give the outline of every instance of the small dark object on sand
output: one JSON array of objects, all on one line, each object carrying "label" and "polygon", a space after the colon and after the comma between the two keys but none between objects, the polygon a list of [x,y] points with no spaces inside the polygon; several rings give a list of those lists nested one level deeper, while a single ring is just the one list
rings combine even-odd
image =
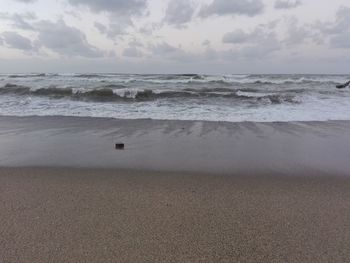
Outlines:
[{"label": "small dark object on sand", "polygon": [[123,143],[119,143],[115,144],[115,149],[118,150],[124,150],[125,148],[125,144]]},{"label": "small dark object on sand", "polygon": [[349,81],[344,84],[337,85],[336,88],[341,89],[345,88],[350,85],[350,81]]}]

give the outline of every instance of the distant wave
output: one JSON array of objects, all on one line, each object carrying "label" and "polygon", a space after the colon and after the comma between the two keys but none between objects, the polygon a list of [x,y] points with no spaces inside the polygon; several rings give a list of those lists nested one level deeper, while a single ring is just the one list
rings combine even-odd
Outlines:
[{"label": "distant wave", "polygon": [[150,101],[160,99],[187,99],[196,98],[200,99],[211,98],[221,98],[242,100],[260,101],[267,100],[273,104],[286,102],[293,103],[298,103],[294,95],[287,94],[261,93],[254,92],[254,90],[244,91],[237,90],[237,91],[223,88],[213,89],[201,89],[197,90],[191,89],[175,91],[176,90],[151,90],[147,89],[141,90],[135,90],[124,89],[119,86],[120,89],[114,89],[105,87],[91,90],[85,90],[74,88],[58,88],[53,86],[44,88],[33,89],[29,87],[12,84],[6,84],[4,87],[0,88],[0,95],[11,94],[21,96],[44,96],[54,98],[65,98],[75,100],[86,100],[99,102],[114,101],[123,101],[127,102],[140,101]]},{"label": "distant wave", "polygon": [[348,76],[314,75],[233,75],[212,75],[190,74],[179,74],[157,75],[113,74],[88,73],[88,74],[35,74],[15,74],[11,75],[5,74],[1,74],[1,77],[5,79],[34,79],[41,78],[44,80],[53,81],[55,78],[68,81],[75,80],[75,81],[86,80],[100,82],[112,82],[115,84],[147,84],[164,85],[168,84],[191,85],[213,84],[230,86],[245,85],[280,85],[297,84],[324,85],[336,85],[342,83],[348,79]]},{"label": "distant wave", "polygon": [[21,74],[15,75],[17,74],[11,75],[7,76],[10,78],[31,78],[40,77],[44,77],[48,76],[44,73],[39,73],[41,74]]},{"label": "distant wave", "polygon": [[297,79],[267,79],[261,78],[263,79],[247,78],[229,78],[209,77],[205,77],[200,77],[192,78],[177,78],[173,77],[153,79],[137,79],[133,78],[123,81],[128,82],[150,83],[157,84],[216,84],[227,85],[231,86],[238,85],[274,85],[297,84],[312,84],[319,85],[323,84],[336,85],[342,82],[340,81],[316,79],[301,78]]},{"label": "distant wave", "polygon": [[77,75],[73,75],[73,77],[78,78],[103,78],[110,76],[105,74],[104,75],[100,74],[75,74]]}]

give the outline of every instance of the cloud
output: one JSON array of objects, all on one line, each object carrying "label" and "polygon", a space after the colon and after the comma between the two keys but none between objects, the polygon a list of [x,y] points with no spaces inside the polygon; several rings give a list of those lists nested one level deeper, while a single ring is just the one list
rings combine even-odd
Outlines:
[{"label": "cloud", "polygon": [[200,11],[199,16],[204,17],[208,17],[214,15],[220,16],[223,15],[238,15],[255,16],[263,12],[264,8],[264,4],[263,4],[262,0],[229,0],[231,1],[225,0],[215,0],[209,5],[203,6]]},{"label": "cloud", "polygon": [[163,42],[152,46],[151,49],[153,55],[162,59],[180,61],[185,62],[192,61],[194,58],[192,54],[186,52],[180,48],[175,47],[165,42]]},{"label": "cloud", "polygon": [[11,15],[7,13],[0,13],[0,19],[8,20],[12,22],[12,26],[23,30],[32,30],[34,29],[32,25],[31,24],[32,21],[36,19],[36,15],[34,13],[26,12],[28,13],[18,14],[19,13],[11,14]]},{"label": "cloud", "polygon": [[186,63],[193,63],[207,61],[211,61],[215,60],[219,58],[219,52],[207,47],[204,52],[195,53],[186,51],[179,47],[175,47],[165,42],[163,42],[155,45],[151,46],[151,50],[153,57],[163,60],[173,61],[177,62]]},{"label": "cloud", "polygon": [[267,24],[263,24],[258,26],[252,31],[248,32],[241,30],[237,30],[228,33],[223,36],[222,42],[226,44],[235,44],[236,48],[237,49],[224,52],[224,57],[233,58],[241,58],[260,59],[267,56],[272,53],[281,49],[282,47],[281,41],[279,41],[274,31],[274,27],[276,26],[278,21],[274,21]]},{"label": "cloud", "polygon": [[71,5],[77,6],[81,5],[82,6],[87,6],[91,11],[96,12],[105,12],[117,14],[121,16],[129,16],[138,15],[142,14],[146,7],[146,0],[68,0]]},{"label": "cloud", "polygon": [[270,37],[265,39],[260,43],[256,45],[253,45],[245,47],[240,50],[239,49],[240,56],[244,58],[255,59],[261,59],[266,57],[272,53],[280,50],[281,48],[281,44],[276,37],[272,36]]},{"label": "cloud", "polygon": [[330,46],[333,48],[346,48],[344,49],[350,48],[350,7],[343,6],[338,9],[335,21],[333,22],[320,23],[316,26],[319,30],[325,37],[330,36]]},{"label": "cloud", "polygon": [[103,34],[111,39],[115,39],[117,36],[125,34],[128,27],[133,26],[132,17],[136,16],[140,16],[146,13],[147,5],[147,0],[83,0],[68,0],[69,3],[74,6],[84,6],[90,9],[92,12],[99,13],[103,12],[109,14],[109,25],[104,25],[98,22],[95,23],[95,27]]},{"label": "cloud", "polygon": [[125,26],[121,25],[123,24],[119,24],[112,22],[108,25],[108,26],[98,22],[95,22],[94,24],[95,28],[97,28],[100,33],[106,36],[111,39],[115,39],[117,36],[122,35],[126,33]]},{"label": "cloud", "polygon": [[129,46],[132,47],[142,47],[144,46],[142,42],[134,38],[135,39],[133,39],[129,42]]},{"label": "cloud", "polygon": [[301,5],[301,1],[299,0],[276,0],[274,6],[277,9],[290,9],[295,8]]},{"label": "cloud", "polygon": [[130,57],[135,58],[144,56],[143,55],[143,54],[140,50],[135,47],[128,47],[130,48],[126,48],[123,52],[123,56],[128,57]]},{"label": "cloud", "polygon": [[306,24],[300,26],[299,23],[298,19],[294,17],[292,17],[286,21],[287,23],[287,36],[285,40],[284,41],[288,46],[301,44],[309,40],[310,40],[317,44],[321,44],[323,42],[321,37],[320,36],[310,25]]},{"label": "cloud", "polygon": [[179,49],[168,44],[169,43],[163,42],[162,43],[155,45],[152,49],[154,54],[161,55],[169,54],[177,52]]},{"label": "cloud", "polygon": [[108,30],[107,26],[104,25],[104,24],[97,22],[94,23],[95,28],[97,28],[100,33],[103,34],[107,34]]},{"label": "cloud", "polygon": [[174,25],[178,27],[182,27],[185,24],[191,21],[193,15],[195,10],[195,8],[192,2],[188,0],[171,0],[169,3],[167,8],[165,17],[163,21],[166,23],[170,25]]},{"label": "cloud", "polygon": [[103,12],[109,14],[109,25],[107,26],[101,27],[102,24],[98,23],[95,27],[109,38],[114,40],[117,36],[125,34],[128,27],[133,26],[132,17],[136,16],[140,16],[146,13],[147,5],[147,0],[68,0],[69,3],[74,6],[84,6],[90,9],[92,12],[99,13]]},{"label": "cloud", "polygon": [[38,0],[15,0],[15,1],[23,3],[33,3],[37,1]]},{"label": "cloud", "polygon": [[202,43],[203,46],[210,46],[211,42],[207,39],[208,40],[204,40]]},{"label": "cloud", "polygon": [[139,33],[146,35],[153,35],[153,33],[156,29],[157,30],[161,28],[161,23],[147,23],[143,25],[138,29]]},{"label": "cloud", "polygon": [[347,7],[343,6],[338,9],[336,16],[336,18],[334,22],[330,22],[322,23],[319,25],[319,29],[324,33],[329,34],[335,34],[342,33],[348,30],[350,26],[350,7]]},{"label": "cloud", "polygon": [[266,40],[268,38],[272,37],[276,37],[274,30],[277,25],[279,21],[278,20],[265,24],[261,24],[256,27],[253,31],[247,32],[240,29],[227,33],[223,36],[222,42],[228,44],[243,44],[245,43],[258,44],[258,42]]},{"label": "cloud", "polygon": [[239,43],[244,43],[256,38],[257,37],[257,33],[256,31],[249,33],[244,32],[244,31],[240,29],[232,32],[226,33],[223,37],[223,43],[232,43],[230,44]]},{"label": "cloud", "polygon": [[[12,26],[18,29],[25,30],[29,30],[37,34],[37,38],[35,41],[35,47],[33,46],[31,41],[14,32],[5,32],[4,34],[5,42],[9,47],[24,50],[33,50],[42,47],[48,48],[61,55],[70,56],[93,57],[99,57],[104,55],[103,52],[89,44],[84,33],[78,29],[67,25],[62,19],[55,23],[54,22],[41,20],[37,22],[35,14],[31,13],[16,14],[0,13],[0,19],[10,20],[12,22]],[[100,26],[99,24],[95,24],[95,26]],[[102,30],[101,26],[99,30]]]},{"label": "cloud", "polygon": [[349,34],[350,32],[346,33],[348,34],[339,34],[332,37],[330,41],[331,47],[336,48],[343,48],[347,49],[350,48],[350,36]]},{"label": "cloud", "polygon": [[33,45],[31,40],[28,38],[22,36],[15,32],[3,32],[1,35],[3,39],[2,42],[6,44],[8,47],[25,51],[32,51],[37,49],[33,46]]},{"label": "cloud", "polygon": [[104,55],[102,51],[93,46],[89,44],[86,38],[85,34],[78,29],[73,27],[68,26],[63,20],[59,20],[59,21],[55,23],[50,21],[41,21],[36,24],[36,28],[38,35],[38,42],[42,46],[47,48],[61,55],[66,56],[76,56],[93,58],[94,57],[100,57]]}]

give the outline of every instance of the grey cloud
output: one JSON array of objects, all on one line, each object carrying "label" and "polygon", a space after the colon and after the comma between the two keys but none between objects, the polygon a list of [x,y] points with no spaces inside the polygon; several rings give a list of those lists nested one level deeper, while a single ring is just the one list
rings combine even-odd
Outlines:
[{"label": "grey cloud", "polygon": [[287,21],[287,36],[285,40],[283,41],[288,45],[296,45],[301,44],[307,41],[307,40],[312,41],[318,44],[322,43],[322,39],[313,28],[306,24],[300,26],[298,21],[294,16]]},{"label": "grey cloud", "polygon": [[23,30],[34,30],[34,29],[31,23],[32,23],[32,21],[36,19],[36,15],[33,13],[31,13],[27,12],[29,13],[17,14],[19,13],[12,14],[4,13],[0,13],[0,19],[8,20],[12,22],[12,26]]},{"label": "grey cloud", "polygon": [[33,3],[37,1],[38,0],[16,0],[14,1],[25,3]]},{"label": "grey cloud", "polygon": [[126,48],[123,52],[123,56],[128,57],[142,57],[143,55],[143,54],[140,50],[135,47],[129,47],[131,48]]},{"label": "grey cloud", "polygon": [[[180,62],[190,63],[217,61],[231,62],[237,60],[248,62],[249,61],[261,61],[270,57],[273,53],[282,49],[282,44],[275,34],[274,30],[279,21],[279,20],[257,26],[253,31],[248,32],[242,31],[234,31],[228,34],[223,39],[223,42],[230,44],[238,44],[237,48],[224,51],[218,51],[207,47],[204,52],[196,54],[182,50],[181,48],[172,46],[165,42],[160,43],[151,47],[152,54],[157,57],[168,60]],[[202,45],[206,46],[210,45],[210,41],[204,41]]]},{"label": "grey cloud", "polygon": [[193,59],[192,55],[179,48],[172,46],[165,42],[162,42],[162,43],[155,45],[154,44],[151,48],[152,54],[163,59],[173,60],[180,61],[190,61]]},{"label": "grey cloud", "polygon": [[204,60],[210,61],[217,60],[219,57],[218,52],[216,50],[209,48],[207,48],[204,52],[202,56],[200,57]]},{"label": "grey cloud", "polygon": [[232,32],[226,33],[223,37],[222,42],[228,44],[237,44],[252,43],[256,44],[257,42],[262,41],[271,36],[275,37],[274,30],[277,25],[279,22],[279,20],[275,20],[268,23],[258,25],[254,30],[249,32],[239,29]]},{"label": "grey cloud", "polygon": [[14,14],[12,20],[13,18],[14,26],[15,26],[21,29],[26,30],[33,30],[33,29],[32,25],[27,21],[35,19],[35,15],[29,14],[25,14],[27,15],[22,16],[18,14]]},{"label": "grey cloud", "polygon": [[193,63],[201,61],[211,61],[215,60],[219,58],[219,52],[216,51],[210,48],[206,48],[204,52],[196,54],[191,52],[188,52],[179,47],[176,47],[172,46],[165,42],[163,42],[156,45],[151,46],[151,49],[152,55],[163,60],[166,60],[187,63]]},{"label": "grey cloud", "polygon": [[64,11],[65,13],[66,14],[73,17],[79,19],[80,21],[82,17],[81,16],[78,12],[70,10],[66,10],[68,11]]},{"label": "grey cloud", "polygon": [[346,33],[348,34],[338,34],[331,38],[330,43],[333,48],[350,48],[350,32]]},{"label": "grey cloud", "polygon": [[346,7],[344,6],[337,11],[336,18],[334,22],[321,23],[317,25],[316,25],[321,33],[325,36],[329,36],[330,38],[330,46],[334,48],[350,48],[350,7]]},{"label": "grey cloud", "polygon": [[207,39],[208,40],[204,40],[202,43],[203,46],[210,46],[211,42]]},{"label": "grey cloud", "polygon": [[215,0],[209,5],[203,6],[200,11],[199,16],[204,17],[208,17],[214,15],[219,15],[217,16],[226,15],[241,15],[254,16],[259,14],[263,12],[264,6],[262,0],[229,0],[231,1],[223,0]]},{"label": "grey cloud", "polygon": [[97,28],[100,33],[103,34],[107,34],[108,30],[107,26],[104,25],[104,24],[97,22],[94,23],[95,28]]},{"label": "grey cloud", "polygon": [[63,20],[60,20],[56,23],[48,21],[42,21],[36,24],[36,28],[38,33],[38,42],[43,46],[61,55],[68,56],[95,57],[100,57],[104,55],[102,51],[93,46],[89,44],[84,33],[77,29],[73,27],[67,26]]},{"label": "grey cloud", "polygon": [[161,24],[159,23],[149,23],[151,24],[147,24],[143,25],[140,29],[139,27],[139,32],[142,34],[148,35],[152,35],[154,31],[160,28],[161,26]]},{"label": "grey cloud", "polygon": [[344,6],[338,9],[336,16],[336,21],[332,22],[323,23],[319,25],[319,29],[324,33],[331,34],[336,34],[344,32],[348,30],[350,26],[350,7],[346,7]]},{"label": "grey cloud", "polygon": [[288,35],[285,41],[289,45],[293,45],[303,43],[311,34],[311,32],[306,29],[302,27],[299,27],[296,25],[291,24],[288,30]]},{"label": "grey cloud", "polygon": [[135,16],[139,16],[145,13],[147,6],[147,0],[68,0],[69,3],[74,6],[84,6],[88,8],[93,12],[97,13],[104,12],[109,14],[109,19],[110,21],[108,26],[101,27],[101,23],[97,25],[97,28],[110,39],[115,39],[117,36],[125,34],[127,28],[133,25],[131,18]]},{"label": "grey cloud", "polygon": [[125,28],[126,27],[121,24],[119,24],[112,22],[107,26],[101,23],[97,22],[94,23],[95,28],[97,28],[100,33],[107,36],[108,38],[113,39],[117,37],[126,33]]},{"label": "grey cloud", "polygon": [[[32,31],[38,34],[38,38],[35,42],[37,47],[43,46],[54,51],[55,52],[62,55],[72,56],[93,57],[99,57],[104,55],[103,52],[89,44],[84,33],[78,29],[73,27],[67,26],[63,20],[56,23],[49,21],[37,21],[36,16],[32,13],[16,14],[0,13],[0,19],[3,19],[12,21],[12,26],[19,29]],[[24,47],[26,46],[30,49],[28,42],[22,39],[21,43]],[[5,42],[11,47],[16,48],[16,46],[8,44],[10,40]],[[96,27],[100,26],[100,30],[103,29],[100,24],[95,24]],[[106,34],[112,34],[109,30]],[[18,41],[21,41],[20,37],[18,37]],[[9,34],[8,37],[12,37]],[[23,44],[27,42],[27,45]]]},{"label": "grey cloud", "polygon": [[70,4],[75,5],[75,6],[80,5],[89,7],[91,11],[96,12],[107,12],[122,15],[120,16],[125,16],[138,15],[142,14],[146,6],[146,0],[68,0]]},{"label": "grey cloud", "polygon": [[33,45],[31,40],[28,38],[22,36],[15,32],[4,32],[2,33],[3,41],[4,43],[11,48],[17,49],[25,51],[32,51],[36,49]]},{"label": "grey cloud", "polygon": [[174,53],[178,51],[178,48],[172,46],[165,42],[158,44],[152,47],[153,53],[159,55],[169,54]]},{"label": "grey cloud", "polygon": [[[39,21],[37,22],[35,14],[31,13],[17,14],[0,13],[0,19],[4,19],[12,21],[12,26],[19,29],[32,31],[38,34],[38,39],[34,42],[36,43],[35,47],[43,46],[54,51],[62,55],[72,56],[93,57],[98,57],[103,55],[103,52],[92,46],[88,43],[85,34],[79,30],[73,27],[67,26],[63,20],[61,20],[56,23],[49,21]],[[15,48],[26,50],[34,49],[29,39],[24,38],[17,34],[12,32],[12,34],[7,34],[4,37],[8,46]]]},{"label": "grey cloud", "polygon": [[274,5],[275,8],[278,9],[288,9],[295,8],[301,5],[301,1],[299,0],[276,0],[276,1]]},{"label": "grey cloud", "polygon": [[247,33],[242,30],[235,30],[237,31],[230,32],[224,35],[223,38],[223,43],[246,43],[244,42],[250,41],[256,38],[258,32],[256,31],[249,33]]},{"label": "grey cloud", "polygon": [[223,43],[232,44],[241,44],[248,43],[257,44],[257,42],[262,42],[271,37],[276,38],[276,36],[274,32],[274,30],[279,21],[278,20],[274,21],[273,21],[266,24],[261,24],[256,27],[253,31],[249,32],[244,31],[239,29],[232,32],[226,33],[223,37]]},{"label": "grey cloud", "polygon": [[281,44],[275,37],[271,36],[270,38],[267,38],[260,43],[259,44],[245,47],[239,51],[242,57],[246,58],[257,59],[261,59],[265,57],[266,57],[272,53],[281,49]]},{"label": "grey cloud", "polygon": [[227,51],[224,57],[236,57],[245,58],[260,59],[269,55],[269,54],[279,50],[282,48],[281,42],[277,38],[276,34],[273,30],[276,22],[260,25],[251,32],[247,32],[240,30],[238,30],[225,34],[223,38],[223,43],[230,44],[238,44],[238,48],[232,51]]},{"label": "grey cloud", "polygon": [[187,0],[171,0],[167,8],[166,13],[164,20],[164,22],[170,25],[174,25],[180,27],[187,23],[191,21],[193,15],[195,10],[195,6],[194,5],[191,1]]},{"label": "grey cloud", "polygon": [[130,47],[142,47],[145,45],[141,44],[143,43],[137,40],[138,39],[134,39],[130,41],[129,44]]}]

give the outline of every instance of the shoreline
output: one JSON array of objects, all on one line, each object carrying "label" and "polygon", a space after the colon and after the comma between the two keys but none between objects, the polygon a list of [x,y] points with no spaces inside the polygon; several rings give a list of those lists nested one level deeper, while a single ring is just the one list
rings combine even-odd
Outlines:
[{"label": "shoreline", "polygon": [[142,118],[119,118],[109,117],[87,116],[82,116],[60,115],[30,115],[26,116],[6,115],[0,115],[0,119],[11,119],[16,118],[21,119],[50,118],[55,118],[60,119],[58,118],[69,119],[82,119],[80,120],[88,119],[95,120],[93,119],[108,121],[141,121],[164,122],[184,122],[191,123],[198,122],[205,123],[228,124],[226,125],[235,124],[255,123],[258,124],[286,124],[290,123],[311,124],[316,123],[314,124],[321,123],[335,123],[335,124],[339,123],[350,124],[350,119],[341,119],[319,120],[305,120],[283,121],[230,121],[220,120],[216,121],[212,120],[178,119],[164,119]]},{"label": "shoreline", "polygon": [[[342,174],[349,175],[350,165],[346,157],[350,155],[350,121],[267,123],[256,123],[250,122],[240,123],[193,121],[131,120],[82,117],[0,117],[0,167],[52,167],[101,168],[122,170],[222,174],[261,173],[265,172],[298,174],[306,172]],[[125,143],[125,150],[119,151],[115,149],[115,143]]]}]

